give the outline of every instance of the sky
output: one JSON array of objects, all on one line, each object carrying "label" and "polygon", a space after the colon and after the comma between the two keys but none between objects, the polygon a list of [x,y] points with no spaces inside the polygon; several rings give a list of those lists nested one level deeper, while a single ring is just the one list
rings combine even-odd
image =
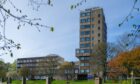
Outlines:
[{"label": "sky", "polygon": [[[122,35],[125,33],[130,32],[133,23],[135,23],[139,24],[140,20],[140,12],[133,11],[133,15],[135,16],[134,19],[124,23],[122,27],[118,27],[118,25],[128,14],[132,7],[133,3],[134,0],[89,0],[81,6],[73,10],[70,9],[70,6],[80,1],[81,0],[53,0],[53,7],[46,5],[41,6],[38,11],[32,10],[34,8],[29,4],[28,0],[11,0],[16,6],[17,8],[21,9],[23,14],[27,14],[29,18],[42,18],[42,20],[40,23],[45,25],[52,26],[55,28],[54,32],[50,32],[50,29],[42,28],[40,28],[41,32],[40,32],[35,28],[31,26],[27,25],[19,30],[17,30],[17,22],[12,20],[13,19],[9,19],[6,24],[6,36],[11,39],[13,39],[16,43],[20,43],[21,44],[21,48],[22,49],[18,50],[13,49],[14,56],[12,58],[8,55],[4,55],[0,57],[2,59],[6,62],[11,62],[11,63],[18,58],[33,57],[45,56],[49,54],[57,54],[62,57],[64,57],[66,61],[78,61],[78,60],[75,56],[75,49],[80,47],[79,46],[79,20],[80,10],[83,10],[87,8],[95,7],[99,7],[103,8],[106,20],[107,26],[107,33],[108,31],[107,37],[108,37],[107,41],[110,42],[116,42],[118,36]],[[12,9],[12,8],[10,4],[6,4],[5,8],[9,8],[14,11],[11,12],[16,15],[21,15]],[[136,6],[140,8],[140,2],[139,0]]]}]

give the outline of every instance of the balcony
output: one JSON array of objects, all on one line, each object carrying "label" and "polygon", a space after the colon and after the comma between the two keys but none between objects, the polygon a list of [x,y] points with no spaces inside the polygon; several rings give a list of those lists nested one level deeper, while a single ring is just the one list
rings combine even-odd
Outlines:
[{"label": "balcony", "polygon": [[91,50],[92,49],[76,49],[76,55],[77,57],[82,56],[90,56]]}]

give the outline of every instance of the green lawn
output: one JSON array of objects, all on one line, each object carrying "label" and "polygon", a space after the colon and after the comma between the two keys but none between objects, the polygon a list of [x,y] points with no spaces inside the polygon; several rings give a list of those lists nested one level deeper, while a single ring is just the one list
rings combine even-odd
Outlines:
[{"label": "green lawn", "polygon": [[[27,80],[27,84],[45,84],[45,80]],[[12,81],[12,84],[21,84],[21,81],[19,80],[16,80]]]},{"label": "green lawn", "polygon": [[[82,80],[84,81],[78,80],[80,81],[76,80],[78,81],[70,81],[70,84],[94,84],[94,80]],[[27,80],[27,84],[47,84],[45,82],[47,81],[43,80]],[[66,84],[66,81],[64,80],[56,80],[51,83],[53,84]],[[111,80],[108,80],[107,83],[103,83],[106,84],[120,84],[116,82]],[[19,80],[16,80],[12,81],[12,84],[21,84],[21,81]],[[126,81],[124,79],[124,82],[123,80],[121,84],[131,84],[131,81],[130,80]]]},{"label": "green lawn", "polygon": [[[94,84],[94,80],[84,80],[82,81],[70,81],[70,84]],[[53,80],[53,84],[66,84],[66,81],[58,80],[54,81]]]},{"label": "green lawn", "polygon": [[[84,80],[86,81],[70,81],[70,84],[94,84],[94,80],[88,80],[90,81]],[[45,84],[45,80],[27,80],[27,84]],[[66,84],[66,81],[62,80],[56,80],[51,83],[53,84]],[[19,80],[14,80],[16,81],[12,81],[12,84],[21,84],[21,81]]]}]

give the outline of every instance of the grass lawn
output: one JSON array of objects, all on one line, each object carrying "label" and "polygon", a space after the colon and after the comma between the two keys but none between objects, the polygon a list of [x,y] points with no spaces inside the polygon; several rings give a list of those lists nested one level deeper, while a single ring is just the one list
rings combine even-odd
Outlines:
[{"label": "grass lawn", "polygon": [[[45,82],[47,81],[44,80],[27,80],[27,83],[25,84],[47,84]],[[12,81],[12,84],[21,84],[21,81],[19,80],[16,80]]]},{"label": "grass lawn", "polygon": [[[78,81],[70,81],[70,84],[94,84],[94,80],[86,80],[80,81],[76,80]],[[66,84],[66,81],[58,80],[55,81],[54,80],[52,84]]]},{"label": "grass lawn", "polygon": [[[94,80],[86,80],[84,81],[70,81],[70,84],[94,84]],[[46,81],[44,80],[27,80],[27,84],[45,84]],[[53,84],[66,84],[66,81],[64,80],[56,80],[51,83]],[[16,80],[12,81],[12,84],[21,84],[21,81],[19,80]]]},{"label": "grass lawn", "polygon": [[[94,81],[95,80],[82,80],[84,81],[80,80],[76,80],[78,81],[70,81],[70,84],[95,84]],[[44,80],[27,80],[27,83],[25,84],[47,84],[45,82],[47,81]],[[66,81],[64,80],[56,80],[51,83],[53,84],[66,84]],[[115,83],[113,82],[115,81],[109,80],[108,79],[107,83],[103,83],[105,84],[120,84],[118,83],[117,82]],[[16,80],[12,81],[12,84],[21,84],[21,81],[19,80]],[[131,81],[129,80],[127,81],[122,81],[122,83],[121,84],[131,84]]]}]

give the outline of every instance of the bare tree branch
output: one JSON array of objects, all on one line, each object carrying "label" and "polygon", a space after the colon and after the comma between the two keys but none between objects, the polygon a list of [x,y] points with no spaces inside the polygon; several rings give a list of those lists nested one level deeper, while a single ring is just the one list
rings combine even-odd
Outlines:
[{"label": "bare tree branch", "polygon": [[[35,18],[31,19],[27,17],[29,16],[25,15],[23,15],[22,12],[22,10],[18,9],[13,3],[11,0],[0,0],[0,14],[2,18],[0,18],[0,26],[2,29],[0,32],[0,50],[3,50],[1,51],[6,53],[2,53],[0,56],[5,54],[10,53],[11,56],[13,56],[12,48],[20,49],[21,47],[19,46],[21,45],[16,43],[12,40],[7,38],[6,35],[6,23],[9,18],[9,17],[13,18],[13,20],[18,22],[17,30],[18,29],[20,29],[20,27],[26,25],[26,24],[36,28],[39,32],[41,31],[40,28],[46,28],[52,30],[50,31],[54,31],[54,28],[50,26],[44,25],[40,23],[41,19],[42,18]],[[32,4],[45,5],[45,3],[40,1],[44,1],[42,0],[28,0],[32,2]],[[13,8],[14,8],[16,11],[17,12],[21,14],[21,16],[19,16],[15,14],[14,14],[9,10]],[[6,3],[11,3],[9,4],[13,7],[8,9],[5,7]],[[49,1],[51,0],[47,0]]]}]

